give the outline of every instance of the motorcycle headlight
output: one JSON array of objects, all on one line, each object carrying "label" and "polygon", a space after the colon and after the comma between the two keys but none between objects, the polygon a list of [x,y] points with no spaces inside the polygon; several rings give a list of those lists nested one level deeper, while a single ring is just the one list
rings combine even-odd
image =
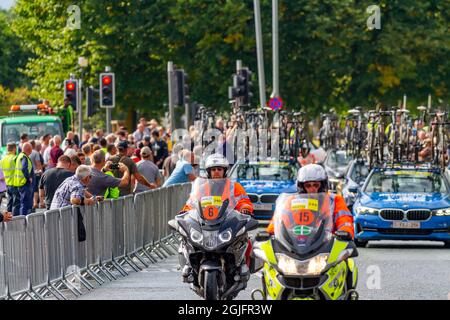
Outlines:
[{"label": "motorcycle headlight", "polygon": [[218,245],[218,241],[219,235],[218,231],[203,231],[203,236],[204,240],[203,242],[203,246],[208,249],[215,249]]},{"label": "motorcycle headlight", "polygon": [[219,234],[219,239],[221,243],[225,243],[231,240],[232,236],[232,234],[231,230],[227,230]]},{"label": "motorcycle headlight", "polygon": [[329,256],[329,254],[321,254],[314,257],[310,259],[303,261],[297,260],[283,254],[276,254],[277,259],[278,263],[278,268],[286,275],[320,275],[326,267]]},{"label": "motorcycle headlight", "polygon": [[434,216],[450,216],[450,208],[445,208],[441,209],[435,210],[432,212]]},{"label": "motorcycle headlight", "polygon": [[200,244],[202,244],[203,240],[203,234],[194,229],[191,229],[190,237],[193,242]]},{"label": "motorcycle headlight", "polygon": [[356,213],[360,215],[378,215],[379,211],[378,209],[375,209],[367,207],[360,206],[355,209]]}]

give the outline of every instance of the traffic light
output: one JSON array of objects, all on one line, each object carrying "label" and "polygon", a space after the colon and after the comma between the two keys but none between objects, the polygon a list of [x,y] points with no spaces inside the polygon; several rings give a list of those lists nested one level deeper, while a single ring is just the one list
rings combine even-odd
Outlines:
[{"label": "traffic light", "polygon": [[69,79],[71,80],[65,80],[64,83],[64,96],[65,100],[64,103],[72,106],[73,110],[76,112],[78,109],[79,104],[78,93],[78,81],[73,79]]},{"label": "traffic light", "polygon": [[186,73],[185,73],[183,69],[178,69],[173,71],[172,75],[171,84],[171,88],[172,94],[173,104],[177,106],[183,106],[187,103],[189,103],[189,88],[187,82],[188,77]]},{"label": "traffic light", "polygon": [[237,74],[233,74],[233,86],[229,86],[229,99],[233,100],[238,98],[242,98],[239,102],[241,106],[245,106],[250,105],[251,98],[253,97],[253,93],[251,92],[252,86],[252,82],[250,81],[252,73],[248,68],[243,68],[238,70]]},{"label": "traffic light", "polygon": [[244,69],[240,70],[242,78],[244,79],[244,84],[243,101],[243,105],[250,105],[251,99],[253,97],[252,88],[252,84],[251,80],[252,72],[248,69],[250,68],[242,68]]},{"label": "traffic light", "polygon": [[86,114],[88,118],[90,117],[97,112],[96,107],[96,106],[98,103],[98,99],[96,99],[95,95],[99,93],[99,90],[94,89],[93,86],[91,86],[87,88],[86,97]]},{"label": "traffic light", "polygon": [[104,73],[100,74],[100,107],[103,108],[114,108],[115,104],[115,78],[114,73]]}]

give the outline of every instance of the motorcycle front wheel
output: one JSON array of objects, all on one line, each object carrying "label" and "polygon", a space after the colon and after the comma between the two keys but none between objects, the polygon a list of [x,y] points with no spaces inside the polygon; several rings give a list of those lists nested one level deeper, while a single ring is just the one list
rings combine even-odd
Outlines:
[{"label": "motorcycle front wheel", "polygon": [[218,294],[219,289],[218,288],[218,278],[219,274],[217,270],[213,270],[211,271],[205,271],[204,282],[204,299],[207,300],[217,300],[219,299]]}]

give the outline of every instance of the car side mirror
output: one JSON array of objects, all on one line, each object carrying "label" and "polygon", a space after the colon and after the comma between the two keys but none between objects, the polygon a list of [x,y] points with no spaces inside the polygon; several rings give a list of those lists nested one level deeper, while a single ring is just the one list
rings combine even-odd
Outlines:
[{"label": "car side mirror", "polygon": [[260,232],[256,235],[255,240],[255,241],[259,242],[263,242],[268,240],[272,237],[271,236],[268,232],[263,231],[261,232]]}]

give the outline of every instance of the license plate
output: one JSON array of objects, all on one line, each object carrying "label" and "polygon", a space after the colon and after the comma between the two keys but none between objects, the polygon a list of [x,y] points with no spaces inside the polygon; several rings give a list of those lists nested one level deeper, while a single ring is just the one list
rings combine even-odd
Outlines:
[{"label": "license plate", "polygon": [[394,222],[393,223],[393,228],[408,229],[420,229],[420,222],[408,222],[396,221]]},{"label": "license plate", "polygon": [[271,211],[272,209],[272,204],[253,204],[254,211],[255,210]]}]

